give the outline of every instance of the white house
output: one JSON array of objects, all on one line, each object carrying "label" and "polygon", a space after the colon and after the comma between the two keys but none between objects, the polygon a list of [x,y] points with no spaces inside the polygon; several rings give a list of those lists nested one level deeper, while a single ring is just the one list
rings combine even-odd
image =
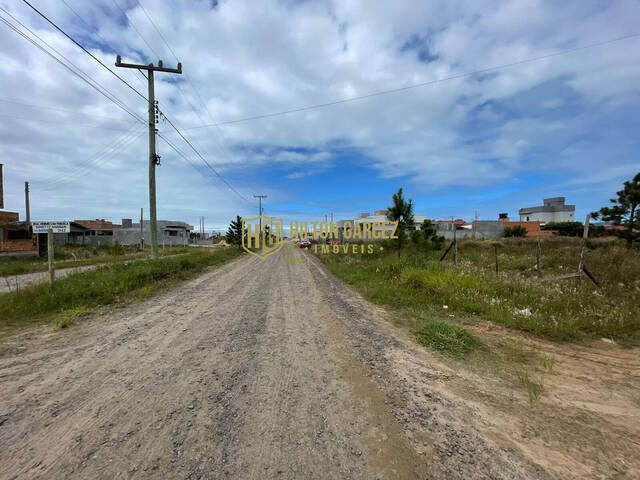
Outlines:
[{"label": "white house", "polygon": [[542,206],[519,208],[520,222],[531,221],[535,221],[544,223],[553,222],[574,222],[575,205],[565,205],[565,197],[544,198]]}]

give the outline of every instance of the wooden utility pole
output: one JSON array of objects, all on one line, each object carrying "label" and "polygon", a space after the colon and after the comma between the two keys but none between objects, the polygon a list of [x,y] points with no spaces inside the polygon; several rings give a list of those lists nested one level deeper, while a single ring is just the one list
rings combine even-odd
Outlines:
[{"label": "wooden utility pole", "polygon": [[[259,200],[259,216],[261,217],[262,215],[262,200],[263,198],[267,198],[267,195],[253,195],[254,198],[258,198]],[[260,232],[262,232],[262,219],[263,218],[259,218],[259,224]],[[259,234],[262,235],[262,233]]]},{"label": "wooden utility pole", "polygon": [[453,217],[452,217],[453,237],[453,246],[454,250],[453,251],[454,264],[456,267],[458,263],[457,260],[457,240],[456,227],[453,221]]},{"label": "wooden utility pole", "polygon": [[30,231],[31,224],[30,219],[30,209],[29,188],[29,182],[25,180],[25,210],[26,228],[29,233]]},{"label": "wooden utility pole", "polygon": [[536,245],[536,266],[537,274],[539,281],[542,277],[541,256],[541,250],[540,241],[538,238]]},{"label": "wooden utility pole", "polygon": [[141,207],[140,222],[140,246],[141,250],[144,250],[144,239],[143,220],[143,207]]},{"label": "wooden utility pole", "polygon": [[158,258],[157,222],[156,205],[156,188],[155,169],[160,163],[160,158],[156,153],[156,135],[157,131],[155,127],[157,120],[156,112],[157,108],[154,91],[154,71],[182,74],[182,65],[179,61],[177,69],[165,68],[161,59],[155,67],[152,62],[148,65],[141,65],[122,63],[120,54],[118,54],[115,67],[130,68],[147,71],[148,85],[148,107],[149,129],[149,177],[150,231],[152,258]]},{"label": "wooden utility pole", "polygon": [[52,289],[54,285],[55,276],[54,263],[54,238],[53,229],[49,228],[47,232],[48,267],[49,275],[49,284]]}]

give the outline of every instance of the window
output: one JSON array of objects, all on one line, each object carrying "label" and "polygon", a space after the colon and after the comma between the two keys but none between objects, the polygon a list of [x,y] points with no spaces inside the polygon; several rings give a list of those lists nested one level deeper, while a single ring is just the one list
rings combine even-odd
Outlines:
[{"label": "window", "polygon": [[168,231],[168,235],[173,237],[177,236],[177,234],[178,232],[173,230],[169,230],[171,231]]}]

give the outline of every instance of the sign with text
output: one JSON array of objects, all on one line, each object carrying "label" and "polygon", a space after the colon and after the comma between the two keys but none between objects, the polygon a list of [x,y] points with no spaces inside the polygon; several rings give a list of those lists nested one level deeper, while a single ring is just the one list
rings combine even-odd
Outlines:
[{"label": "sign with text", "polygon": [[58,221],[34,221],[31,222],[33,233],[47,233],[49,229],[53,229],[53,233],[70,233],[70,222]]}]

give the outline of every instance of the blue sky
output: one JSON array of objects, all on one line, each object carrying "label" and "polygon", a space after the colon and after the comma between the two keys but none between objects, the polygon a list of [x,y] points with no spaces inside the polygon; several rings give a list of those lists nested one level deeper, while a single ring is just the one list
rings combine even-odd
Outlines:
[{"label": "blue sky", "polygon": [[[343,99],[448,77],[640,33],[640,5],[634,1],[566,1],[299,2],[103,0],[89,1],[38,1],[38,7],[110,66],[118,53],[134,64],[163,58],[165,65],[175,65],[174,51],[183,65],[184,75],[156,74],[156,94],[160,107],[233,188],[229,189],[164,122],[158,130],[188,156],[187,162],[158,139],[162,163],[158,170],[158,217],[197,223],[203,214],[208,229],[223,229],[235,215],[254,216],[258,209],[253,194],[267,194],[265,214],[291,219],[317,220],[332,212],[337,220],[387,207],[392,193],[401,186],[416,205],[416,212],[435,218],[455,217],[493,219],[503,211],[515,217],[519,207],[540,204],[543,197],[566,196],[579,218],[605,204],[625,180],[639,171],[640,37],[391,94],[289,114],[216,126],[202,126]],[[4,25],[0,23],[0,73],[4,81],[0,101],[0,157],[5,165],[5,205],[8,210],[24,211],[23,181],[31,181],[33,219],[137,218],[141,206],[147,210],[147,135],[143,126]],[[20,2],[0,1],[0,14],[15,24],[21,22],[140,116],[146,115],[144,101]],[[146,81],[134,71],[117,71],[137,89],[146,93]],[[159,35],[146,14],[150,15],[169,45]]]}]

